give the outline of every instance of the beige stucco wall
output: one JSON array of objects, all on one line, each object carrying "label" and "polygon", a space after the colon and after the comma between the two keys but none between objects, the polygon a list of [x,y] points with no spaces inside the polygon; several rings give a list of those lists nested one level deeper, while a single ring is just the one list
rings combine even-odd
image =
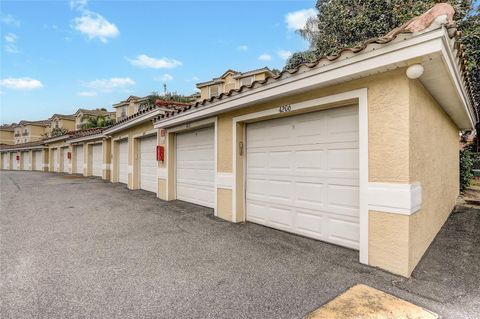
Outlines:
[{"label": "beige stucco wall", "polygon": [[422,187],[422,205],[421,210],[411,216],[409,225],[410,229],[410,240],[409,271],[411,272],[419,261],[439,230],[446,220],[453,209],[459,192],[459,129],[428,92],[419,81],[410,81],[410,122],[410,182],[420,182]]},{"label": "beige stucco wall", "polygon": [[10,131],[0,130],[0,144],[12,145],[15,144],[14,136],[14,132],[12,131]]},{"label": "beige stucco wall", "polygon": [[[406,77],[404,68],[345,83],[320,89],[218,115],[218,143],[217,172],[231,173],[233,164],[232,147],[232,119],[237,116],[298,102],[361,88],[368,88],[369,170],[369,182],[394,183],[406,184],[420,182],[423,190],[423,203],[420,211],[411,216],[407,216],[373,211],[369,212],[369,263],[397,274],[409,276],[451,211],[458,193],[458,129],[419,83]],[[217,215],[227,220],[232,219],[232,196],[237,196],[237,221],[243,221],[242,192],[233,195],[230,189],[217,189]],[[243,128],[237,131],[237,136],[241,136]],[[237,181],[242,178],[243,173],[238,173]],[[241,166],[237,166],[237,171],[241,172]],[[448,182],[448,187],[442,186]]]}]

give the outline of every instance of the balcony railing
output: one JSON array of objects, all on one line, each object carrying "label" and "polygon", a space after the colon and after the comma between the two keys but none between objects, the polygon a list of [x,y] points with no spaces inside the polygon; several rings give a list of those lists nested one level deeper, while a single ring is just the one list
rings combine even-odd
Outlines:
[{"label": "balcony railing", "polygon": [[23,131],[22,136],[28,136],[28,132],[24,132]]},{"label": "balcony railing", "polygon": [[19,133],[15,133],[14,136],[17,137],[21,136],[21,134]]}]

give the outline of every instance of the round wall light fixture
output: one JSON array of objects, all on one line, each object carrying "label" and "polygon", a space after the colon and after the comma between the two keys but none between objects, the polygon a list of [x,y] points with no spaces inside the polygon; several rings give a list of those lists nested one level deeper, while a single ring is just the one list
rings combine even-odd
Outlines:
[{"label": "round wall light fixture", "polygon": [[408,78],[412,79],[416,79],[423,75],[424,71],[424,67],[420,64],[415,64],[410,66],[409,66],[406,71],[406,74]]}]

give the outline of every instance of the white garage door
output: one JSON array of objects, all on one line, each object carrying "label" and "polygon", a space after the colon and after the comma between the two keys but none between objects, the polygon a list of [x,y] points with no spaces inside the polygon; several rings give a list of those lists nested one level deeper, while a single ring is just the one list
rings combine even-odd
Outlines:
[{"label": "white garage door", "polygon": [[177,134],[176,153],[176,183],[177,199],[186,201],[209,207],[214,207],[214,134],[214,128],[212,127],[185,133]]},{"label": "white garage door", "polygon": [[75,173],[83,175],[84,171],[84,149],[82,145],[80,145],[74,147],[75,157],[75,161],[76,169]]},{"label": "white garage door", "polygon": [[352,248],[359,249],[359,182],[358,107],[352,106],[255,123],[247,126],[247,155],[246,200],[247,220],[275,228]]},{"label": "white garage door", "polygon": [[118,181],[121,183],[128,184],[128,140],[126,139],[124,140],[119,142],[118,145],[118,150],[119,154],[118,161],[118,172],[117,170],[118,177]]},{"label": "white garage door", "polygon": [[52,151],[53,167],[53,171],[55,172],[59,172],[59,156],[58,149],[53,149]]},{"label": "white garage door", "polygon": [[31,154],[33,154],[33,161],[34,165],[33,169],[37,171],[43,171],[43,160],[42,151],[35,151]]},{"label": "white garage door", "polygon": [[21,155],[22,160],[23,170],[30,170],[30,152],[22,152],[22,157]]},{"label": "white garage door", "polygon": [[62,172],[69,173],[69,161],[68,156],[69,148],[62,148],[63,166]]},{"label": "white garage door", "polygon": [[94,144],[92,147],[92,175],[102,177],[103,156],[102,151],[102,144]]},{"label": "white garage door", "polygon": [[8,153],[3,153],[2,156],[2,168],[5,170],[10,169],[9,164],[9,160],[10,154]]},{"label": "white garage door", "polygon": [[139,185],[141,189],[157,193],[158,184],[157,177],[157,170],[156,151],[157,139],[156,135],[154,136],[140,139],[140,157],[139,161],[140,165],[139,168]]}]

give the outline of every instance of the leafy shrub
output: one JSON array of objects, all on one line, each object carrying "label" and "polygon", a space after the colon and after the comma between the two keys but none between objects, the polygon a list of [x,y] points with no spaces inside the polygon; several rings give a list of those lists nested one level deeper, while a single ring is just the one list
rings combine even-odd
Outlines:
[{"label": "leafy shrub", "polygon": [[464,191],[466,188],[470,186],[471,179],[473,178],[473,157],[472,152],[468,151],[470,150],[465,149],[460,151],[460,191]]}]

